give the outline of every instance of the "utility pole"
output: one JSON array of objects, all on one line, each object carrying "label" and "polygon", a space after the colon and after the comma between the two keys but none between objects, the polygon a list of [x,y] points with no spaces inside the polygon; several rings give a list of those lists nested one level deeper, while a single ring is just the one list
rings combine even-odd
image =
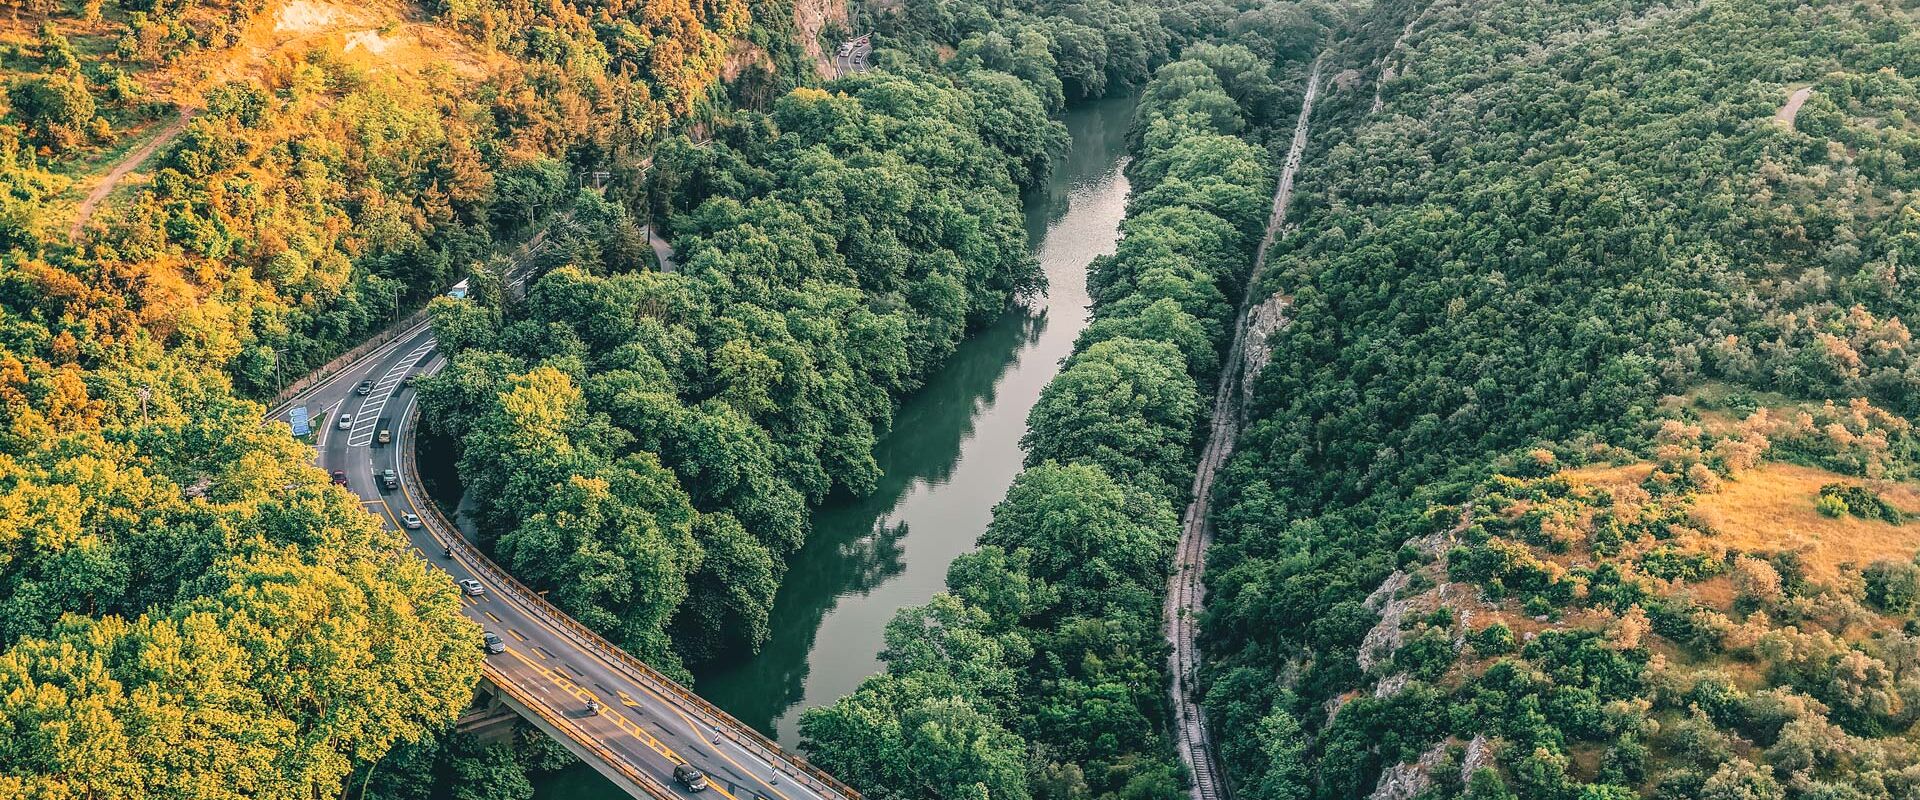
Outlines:
[{"label": "utility pole", "polygon": [[142,386],[136,392],[141,402],[142,421],[145,425],[148,421],[148,403],[152,394],[152,388],[149,386]]},{"label": "utility pole", "polygon": [[284,381],[282,375],[282,366],[283,356],[287,353],[287,348],[276,348],[274,351],[274,368],[276,380],[276,391],[280,391],[284,389]]}]

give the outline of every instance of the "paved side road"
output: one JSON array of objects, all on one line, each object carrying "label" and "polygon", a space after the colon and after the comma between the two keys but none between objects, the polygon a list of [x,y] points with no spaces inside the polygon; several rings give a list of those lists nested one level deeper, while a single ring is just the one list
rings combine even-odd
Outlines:
[{"label": "paved side road", "polygon": [[868,33],[842,43],[836,53],[835,62],[836,77],[844,77],[848,75],[867,71],[870,67],[868,61],[872,51],[872,34]]}]

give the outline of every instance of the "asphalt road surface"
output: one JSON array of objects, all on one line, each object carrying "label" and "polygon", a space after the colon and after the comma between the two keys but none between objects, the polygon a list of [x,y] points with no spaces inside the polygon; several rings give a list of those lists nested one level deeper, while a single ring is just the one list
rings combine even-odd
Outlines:
[{"label": "asphalt road surface", "polygon": [[[462,595],[466,616],[505,639],[506,652],[488,656],[488,679],[518,688],[518,698],[586,757],[619,764],[614,769],[655,796],[695,796],[672,778],[674,765],[687,762],[709,775],[713,785],[705,794],[731,800],[839,800],[856,796],[850,790],[808,774],[752,731],[636,664],[523,590],[464,541],[435,509],[413,477],[412,431],[418,415],[415,392],[405,383],[408,375],[432,373],[443,366],[430,328],[422,323],[275,411],[273,419],[285,421],[291,406],[307,406],[317,437],[318,465],[330,472],[344,472],[347,488],[391,528],[405,531],[418,555],[450,574],[450,580],[478,579],[487,590],[479,596]],[[381,487],[380,474],[393,469],[401,485],[391,490]],[[420,527],[407,529],[401,522],[407,513],[424,519]],[[363,379],[374,382],[368,395],[356,392]],[[587,710],[590,699],[603,707],[597,714]]]}]

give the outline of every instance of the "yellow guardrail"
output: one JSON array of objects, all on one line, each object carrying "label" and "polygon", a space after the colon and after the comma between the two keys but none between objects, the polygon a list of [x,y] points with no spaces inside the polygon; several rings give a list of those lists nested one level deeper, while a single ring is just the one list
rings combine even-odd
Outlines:
[{"label": "yellow guardrail", "polygon": [[[787,776],[820,792],[850,800],[862,800],[861,794],[830,774],[786,750],[756,730],[631,655],[582,624],[506,572],[464,538],[430,498],[417,504],[430,533],[506,594],[510,594],[581,647],[628,671],[631,677],[657,694],[670,698],[716,732],[743,747],[759,753],[762,759],[777,770],[784,764]],[[414,445],[416,427],[403,417],[418,413],[410,406],[397,426],[401,431],[400,466],[410,486],[425,488],[419,475]],[[588,737],[581,744],[604,751]],[[567,727],[586,737],[585,733],[568,723]],[[489,665],[489,676],[497,671]]]}]

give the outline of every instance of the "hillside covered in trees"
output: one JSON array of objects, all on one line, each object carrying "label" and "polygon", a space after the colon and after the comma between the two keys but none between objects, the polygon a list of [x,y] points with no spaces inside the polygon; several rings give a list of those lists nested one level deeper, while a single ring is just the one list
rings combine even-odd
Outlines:
[{"label": "hillside covered in trees", "polygon": [[482,658],[450,583],[312,464],[312,447],[262,423],[261,400],[544,225],[589,168],[629,175],[673,121],[701,116],[719,100],[729,41],[786,42],[781,18],[752,19],[752,3],[548,4],[538,12],[514,3],[147,2],[31,0],[0,6],[0,77],[7,85],[0,131],[0,533],[0,797],[329,797],[400,744],[437,738],[470,699]]},{"label": "hillside covered in trees", "polygon": [[1206,621],[1207,705],[1238,794],[1265,798],[1900,798],[1919,792],[1913,579],[1916,456],[1911,426],[1920,380],[1904,320],[1916,313],[1911,239],[1919,37],[1906,10],[1868,2],[1533,3],[1397,3],[1342,24],[1327,43],[1338,72],[1303,181],[1299,227],[1277,243],[1265,286],[1287,309],[1249,394],[1248,422],[1221,488]]},{"label": "hillside covered in trees", "polygon": [[1265,226],[1277,171],[1274,156],[1259,144],[1288,119],[1272,107],[1300,97],[1277,77],[1313,54],[1294,46],[1315,32],[1310,16],[1189,7],[1211,19],[1204,38],[1181,42],[1180,59],[1159,68],[1142,89],[1133,128],[1132,194],[1117,251],[1091,265],[1092,320],[1028,419],[1027,463],[979,539],[979,551],[960,557],[947,573],[947,593],[896,616],[886,630],[885,671],[834,705],[807,711],[800,725],[808,755],[876,798],[1172,798],[1186,796],[1186,776],[1172,748],[1161,613],[1168,574],[1207,413],[1240,296]]}]

